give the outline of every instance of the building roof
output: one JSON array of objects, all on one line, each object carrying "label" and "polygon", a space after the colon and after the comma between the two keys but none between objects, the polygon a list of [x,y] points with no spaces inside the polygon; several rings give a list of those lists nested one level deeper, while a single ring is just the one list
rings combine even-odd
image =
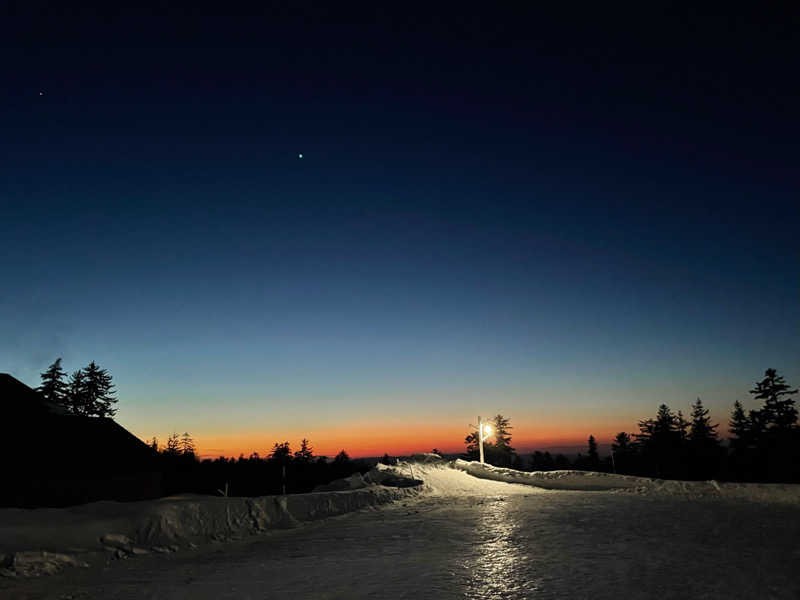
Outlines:
[{"label": "building roof", "polygon": [[46,402],[38,392],[6,373],[0,375],[0,406],[5,413],[0,421],[0,452],[13,457],[12,464],[27,475],[45,473],[74,476],[107,476],[149,468],[155,455],[150,447],[111,418],[91,417],[71,414],[62,407]]}]

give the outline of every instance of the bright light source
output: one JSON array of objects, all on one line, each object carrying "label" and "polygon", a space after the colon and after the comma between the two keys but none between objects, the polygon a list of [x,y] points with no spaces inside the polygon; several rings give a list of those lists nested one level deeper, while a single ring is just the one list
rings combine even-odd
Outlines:
[{"label": "bright light source", "polygon": [[487,425],[483,425],[483,428],[484,434],[488,435],[491,434],[492,431],[491,426]]}]

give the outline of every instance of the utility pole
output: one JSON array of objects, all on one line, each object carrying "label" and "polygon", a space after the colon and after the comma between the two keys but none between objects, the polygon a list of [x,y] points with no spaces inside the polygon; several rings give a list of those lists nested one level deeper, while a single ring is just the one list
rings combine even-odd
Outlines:
[{"label": "utility pole", "polygon": [[484,461],[483,432],[482,421],[480,416],[478,416],[478,429],[479,449],[480,463],[483,465]]}]

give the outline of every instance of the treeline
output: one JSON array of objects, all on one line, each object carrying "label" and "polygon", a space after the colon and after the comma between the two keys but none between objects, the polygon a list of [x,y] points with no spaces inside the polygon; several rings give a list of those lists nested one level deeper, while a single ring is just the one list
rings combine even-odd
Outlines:
[{"label": "treeline", "polygon": [[191,493],[236,496],[255,496],[311,492],[317,486],[358,473],[366,473],[371,466],[364,461],[351,459],[345,450],[341,450],[333,459],[314,455],[310,442],[303,438],[299,449],[293,452],[288,441],[274,444],[272,449],[264,458],[256,452],[247,457],[207,459],[199,460],[196,455],[195,444],[188,432],[181,435],[173,433],[162,447],[154,437],[149,445],[157,452],[159,469],[163,474],[162,482],[165,495],[180,493]]},{"label": "treeline", "polygon": [[99,417],[113,417],[117,412],[114,406],[118,401],[114,394],[115,390],[111,376],[106,369],[102,369],[93,361],[85,368],[76,370],[68,377],[61,365],[62,358],[58,358],[41,376],[41,384],[37,389],[47,402],[58,405],[77,415]]},{"label": "treeline", "polygon": [[[526,457],[517,454],[511,444],[509,420],[499,415],[490,420],[496,439],[484,443],[486,461],[494,465],[526,470],[582,469],[661,478],[695,480],[715,479],[733,481],[774,482],[800,482],[800,429],[793,395],[797,393],[774,369],[767,369],[764,376],[749,393],[761,403],[761,407],[746,412],[739,400],[734,403],[729,422],[727,443],[719,437],[719,425],[711,422],[708,411],[699,398],[692,405],[688,418],[679,410],[675,412],[663,403],[654,417],[640,420],[637,433],[619,432],[613,440],[609,457],[600,458],[594,436],[589,436],[586,454],[580,453],[573,461],[561,454],[554,456],[547,452],[536,452]],[[465,458],[477,460],[477,431],[465,438],[467,449]]]}]

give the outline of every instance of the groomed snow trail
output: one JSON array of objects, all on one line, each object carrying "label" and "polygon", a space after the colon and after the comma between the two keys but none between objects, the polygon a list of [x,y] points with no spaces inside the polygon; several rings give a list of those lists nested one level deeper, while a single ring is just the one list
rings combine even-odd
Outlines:
[{"label": "groomed snow trail", "polygon": [[550,491],[525,485],[477,478],[463,471],[452,468],[443,464],[421,464],[401,462],[394,468],[404,475],[423,480],[423,494],[433,496],[468,496],[517,495],[546,494]]},{"label": "groomed snow trail", "polygon": [[546,599],[692,598],[793,599],[800,597],[800,582],[795,573],[800,560],[800,512],[796,507],[717,499],[624,495],[607,492],[550,491],[480,479],[441,467],[412,464],[415,476],[426,480],[426,491],[416,498],[238,541],[171,554],[115,561],[106,566],[67,570],[55,576],[23,581],[0,580],[0,599],[39,600],[46,598],[167,599],[401,598]]}]

